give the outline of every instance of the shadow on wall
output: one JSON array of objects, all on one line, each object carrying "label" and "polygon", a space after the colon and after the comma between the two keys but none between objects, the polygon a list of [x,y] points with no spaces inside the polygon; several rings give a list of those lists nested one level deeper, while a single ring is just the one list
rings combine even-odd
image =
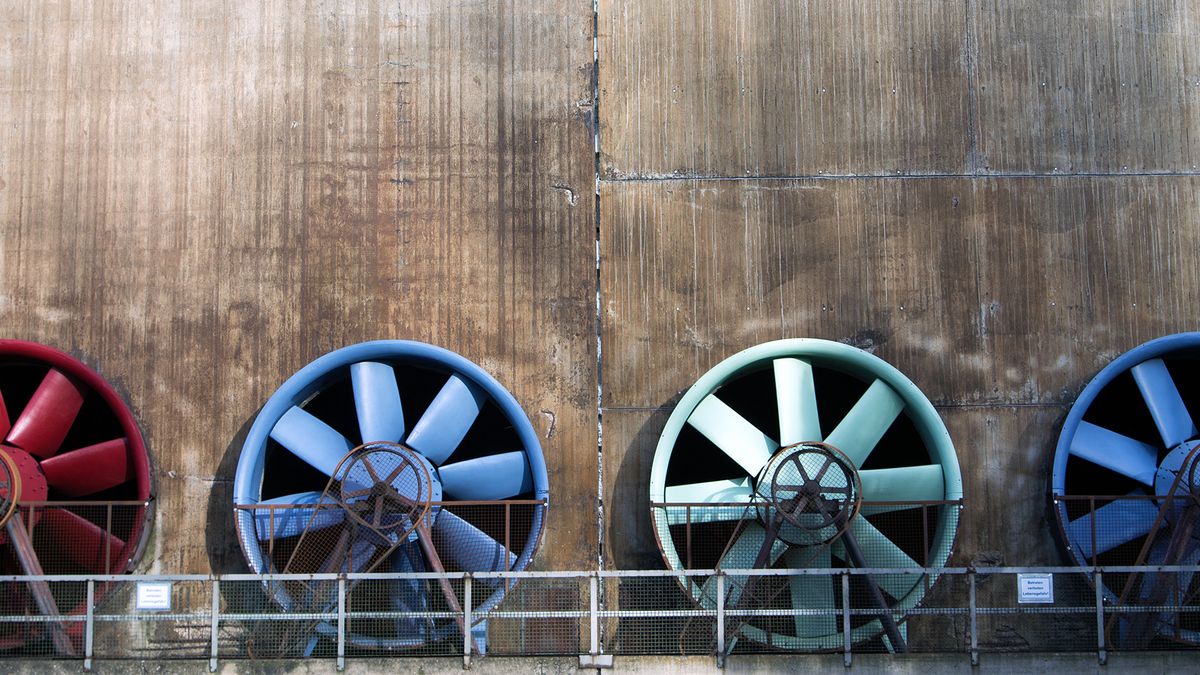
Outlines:
[{"label": "shadow on wall", "polygon": [[609,547],[606,556],[610,567],[618,569],[663,569],[665,565],[652,528],[649,501],[649,478],[655,449],[666,421],[684,394],[680,392],[654,410],[638,430],[625,453],[615,478],[606,476],[604,480],[616,480],[611,503],[606,505],[605,527],[608,531],[604,539]]},{"label": "shadow on wall", "polygon": [[233,505],[233,483],[239,457],[248,432],[259,413],[257,409],[242,425],[227,447],[218,466],[207,506],[205,537],[211,572],[215,574],[246,573],[250,571],[238,542]]}]

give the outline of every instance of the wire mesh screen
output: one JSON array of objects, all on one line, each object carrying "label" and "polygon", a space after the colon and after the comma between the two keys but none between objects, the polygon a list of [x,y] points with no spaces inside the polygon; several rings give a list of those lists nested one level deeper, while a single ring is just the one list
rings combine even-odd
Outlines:
[{"label": "wire mesh screen", "polygon": [[157,584],[155,601],[151,607],[142,597],[139,603],[138,583],[122,580],[109,583],[107,593],[94,611],[93,655],[100,659],[200,659],[208,656],[210,646],[212,585],[206,580],[174,580]]},{"label": "wire mesh screen", "polygon": [[508,575],[502,578],[475,578],[475,587],[484,593],[503,584],[509,587],[503,601],[480,616],[487,635],[487,653],[495,655],[570,655],[588,652],[588,638],[589,581],[586,575],[572,578],[533,576],[521,578]]},{"label": "wire mesh screen", "polygon": [[982,652],[1094,651],[1098,650],[1095,592],[1084,572],[1054,572],[1050,585],[1033,597],[1021,587],[1029,575],[980,573],[976,575],[976,594],[978,610],[977,625],[978,650]]},{"label": "wire mesh screen", "polygon": [[653,576],[608,576],[600,578],[601,592],[605,607],[600,625],[603,645],[606,651],[618,654],[645,654],[696,655],[712,654],[715,649],[716,610],[703,608],[695,598],[704,580],[716,577],[675,575],[670,576],[657,575]]},{"label": "wire mesh screen", "polygon": [[1200,646],[1200,603],[1197,598],[1195,569],[1153,570],[1140,571],[1131,570],[1118,574],[1104,574],[1100,582],[1108,587],[1111,575],[1123,582],[1121,595],[1109,601],[1104,627],[1107,644],[1116,651],[1168,650]]},{"label": "wire mesh screen", "polygon": [[2,583],[0,590],[0,621],[0,649],[7,653],[36,658],[62,658],[82,655],[86,613],[87,583],[83,581],[50,583],[36,580],[15,580]]},{"label": "wire mesh screen", "polygon": [[140,502],[24,502],[11,517],[19,522],[28,534],[34,556],[29,560],[20,560],[17,555],[3,566],[11,574],[32,573],[23,568],[35,562],[40,574],[60,575],[69,574],[120,574],[126,570],[140,543],[147,504]]},{"label": "wire mesh screen", "polygon": [[[268,659],[567,655],[601,653],[620,655],[697,655],[835,652],[869,653],[934,652],[944,653],[1091,652],[1195,648],[1196,608],[1181,588],[1191,588],[1198,567],[1030,568],[842,568],[825,568],[704,571],[417,573],[194,577],[130,576],[2,577],[0,583],[0,656],[69,659]],[[1174,589],[1153,601],[1119,602],[1104,595],[1111,577],[1129,581],[1133,587]],[[920,602],[900,601],[919,592]],[[50,601],[61,610],[44,612]],[[89,613],[89,592],[96,602]]]}]

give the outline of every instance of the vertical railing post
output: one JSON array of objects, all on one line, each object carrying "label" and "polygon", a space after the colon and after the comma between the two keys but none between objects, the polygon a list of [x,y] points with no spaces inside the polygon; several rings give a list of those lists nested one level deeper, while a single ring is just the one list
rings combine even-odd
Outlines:
[{"label": "vertical railing post", "polygon": [[473,580],[472,575],[468,573],[464,577],[464,599],[462,607],[463,613],[463,669],[470,669],[472,648],[472,622],[471,618],[472,610],[472,592]]},{"label": "vertical railing post", "polygon": [[84,655],[84,670],[91,670],[92,665],[94,638],[94,616],[95,594],[95,580],[89,578],[87,582],[86,613]]},{"label": "vertical railing post", "polygon": [[1105,639],[1104,613],[1103,600],[1103,591],[1102,572],[1096,569],[1094,579],[1097,635],[1098,660],[1101,665],[1105,665],[1107,661],[1107,655]]},{"label": "vertical railing post", "polygon": [[218,659],[218,643],[220,612],[220,580],[213,577],[211,585],[210,634],[210,651],[209,668],[210,672],[216,672]]},{"label": "vertical railing post", "polygon": [[848,572],[843,572],[842,577],[843,632],[844,638],[844,666],[848,668],[852,665],[852,657],[851,653],[852,641],[850,606],[850,589],[849,582],[850,578]]},{"label": "vertical railing post", "polygon": [[969,572],[969,620],[970,642],[970,657],[972,666],[978,666],[979,662],[978,645],[978,636],[976,572],[973,570]]},{"label": "vertical railing post", "polygon": [[346,580],[344,575],[339,575],[337,582],[337,660],[336,667],[338,671],[343,671],[345,667],[346,611]]},{"label": "vertical railing post", "polygon": [[589,629],[590,633],[589,652],[593,657],[597,656],[600,652],[599,623],[599,618],[598,614],[599,606],[599,577],[598,572],[593,572],[589,579]]},{"label": "vertical railing post", "polygon": [[720,669],[724,667],[725,659],[726,641],[725,637],[725,597],[726,577],[723,571],[717,571],[716,595],[716,648],[717,665]]}]

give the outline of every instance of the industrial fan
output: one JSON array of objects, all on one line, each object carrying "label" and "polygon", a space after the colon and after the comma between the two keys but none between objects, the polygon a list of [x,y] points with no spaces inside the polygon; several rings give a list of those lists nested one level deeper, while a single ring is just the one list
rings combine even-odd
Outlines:
[{"label": "industrial fan", "polygon": [[[1051,478],[1052,509],[1059,524],[1059,535],[1074,563],[1081,566],[1166,565],[1196,566],[1200,558],[1200,438],[1195,421],[1200,418],[1200,333],[1183,333],[1155,339],[1131,350],[1109,364],[1083,389],[1065,420],[1056,448]],[[1104,573],[1101,588],[1108,601],[1123,606],[1195,606],[1198,592],[1193,573],[1152,572],[1141,574]],[[1116,615],[1108,625],[1117,632],[1115,644],[1125,648],[1144,648],[1155,642],[1200,644],[1200,618],[1195,612],[1147,611]]]},{"label": "industrial fan", "polygon": [[[140,555],[145,541],[151,491],[149,462],[143,438],[129,409],[113,389],[97,374],[71,356],[47,346],[15,340],[0,340],[0,497],[3,523],[0,539],[5,548],[0,563],[5,575],[80,574],[114,574],[128,571]],[[77,585],[17,581],[6,583],[0,607],[2,615],[29,614],[80,616],[86,611],[86,598]],[[79,652],[84,624],[78,621],[4,624],[0,631],[0,649],[36,649],[39,642],[46,639],[60,655]],[[97,585],[97,600],[109,586]]]},{"label": "industrial fan", "polygon": [[[654,455],[649,483],[653,524],[666,564],[672,569],[831,568],[916,568],[944,566],[952,547],[962,495],[961,476],[949,435],[932,405],[908,379],[879,358],[845,344],[813,339],[790,339],[761,344],[726,359],[707,372],[685,393],[665,425]],[[738,636],[779,650],[839,649],[846,639],[839,616],[843,594],[835,589],[836,575],[795,575],[773,586],[767,577],[727,576],[725,607],[742,610],[730,649]],[[903,614],[922,600],[934,579],[915,574],[855,575],[852,596],[858,602],[849,638],[860,642],[877,637],[893,652],[907,649]],[[689,597],[709,610],[716,606],[716,577],[690,577],[682,582]],[[806,610],[781,621],[787,610]]]},{"label": "industrial fan", "polygon": [[[257,573],[516,571],[527,567],[540,541],[548,498],[547,472],[535,431],[514,397],[477,365],[446,349],[412,341],[376,341],[349,346],[322,356],[292,376],[268,400],[251,426],[239,460],[233,489],[239,538],[250,567]],[[470,629],[477,651],[486,649],[485,625],[463,626],[460,619],[427,619],[413,614],[460,612],[455,590],[445,581],[406,578],[391,580],[385,593],[351,593],[354,610],[396,613],[395,620],[367,622],[351,630],[347,641],[363,648],[398,649],[419,647]],[[294,587],[268,584],[268,595],[287,610],[323,610],[331,604],[330,589],[311,584]],[[273,649],[311,652],[320,636],[330,634],[331,626],[318,622],[307,635],[287,635]],[[502,600],[510,584],[482,579],[471,605],[484,613]]]}]

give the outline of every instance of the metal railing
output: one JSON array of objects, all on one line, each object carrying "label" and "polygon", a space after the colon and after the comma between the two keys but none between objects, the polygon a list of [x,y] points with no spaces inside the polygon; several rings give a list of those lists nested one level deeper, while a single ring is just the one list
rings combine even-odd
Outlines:
[{"label": "metal railing", "polygon": [[[1130,566],[1124,567],[956,568],[536,572],[262,575],[170,575],[0,576],[0,647],[6,657],[81,659],[86,669],[97,659],[207,659],[213,670],[221,659],[290,657],[329,658],[341,669],[348,659],[382,656],[461,656],[465,666],[481,655],[576,655],[587,665],[615,656],[652,654],[713,655],[719,663],[745,653],[838,652],[848,665],[856,653],[897,651],[879,626],[886,613],[902,624],[907,652],[959,652],[976,664],[984,652],[1091,651],[1103,663],[1111,650],[1194,649],[1199,646],[1200,606],[1193,596],[1173,596],[1167,604],[1117,603],[1100,591],[1105,574],[1194,578],[1197,566]],[[918,606],[873,606],[861,589],[867,575],[889,588],[904,587],[897,579],[937,579]],[[47,617],[19,598],[34,583],[49,585],[56,595],[82,598],[76,611]],[[279,584],[318,586],[328,592],[328,603],[291,608],[280,604],[272,590]],[[1157,633],[1151,642],[1125,643],[1126,626],[1149,615]],[[437,597],[433,584],[450,584],[459,599],[458,611],[412,598]],[[53,632],[65,633],[72,642],[68,650],[50,638]],[[769,589],[804,588],[809,595],[759,592]],[[506,591],[502,602],[479,606],[499,588]],[[706,588],[705,600],[697,600],[699,587]]]}]

